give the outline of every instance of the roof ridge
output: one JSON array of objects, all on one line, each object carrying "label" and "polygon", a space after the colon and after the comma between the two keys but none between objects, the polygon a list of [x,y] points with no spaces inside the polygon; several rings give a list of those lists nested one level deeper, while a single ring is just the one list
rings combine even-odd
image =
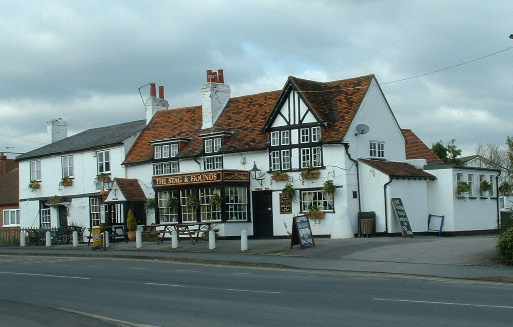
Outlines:
[{"label": "roof ridge", "polygon": [[368,74],[354,77],[336,80],[328,81],[325,82],[308,79],[298,77],[291,75],[287,78],[292,79],[299,80],[307,82],[315,83],[323,85],[335,84],[336,83],[349,81],[366,78],[375,77],[375,74],[370,73],[372,74]]}]

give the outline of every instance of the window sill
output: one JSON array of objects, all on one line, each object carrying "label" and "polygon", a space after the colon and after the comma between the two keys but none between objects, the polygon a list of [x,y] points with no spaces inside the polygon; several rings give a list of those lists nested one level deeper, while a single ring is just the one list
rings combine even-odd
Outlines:
[{"label": "window sill", "polygon": [[469,196],[468,199],[472,199],[473,200],[478,198],[474,196],[473,196]]},{"label": "window sill", "polygon": [[2,228],[9,228],[20,227],[20,224],[12,224],[8,225],[4,225],[0,226],[0,230]]}]

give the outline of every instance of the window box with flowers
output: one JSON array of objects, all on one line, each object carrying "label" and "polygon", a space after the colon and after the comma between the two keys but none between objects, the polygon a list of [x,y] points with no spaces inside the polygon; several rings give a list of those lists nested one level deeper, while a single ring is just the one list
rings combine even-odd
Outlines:
[{"label": "window box with flowers", "polygon": [[34,180],[29,183],[29,188],[33,190],[39,190],[41,187],[41,182],[39,181]]},{"label": "window box with flowers", "polygon": [[69,177],[64,177],[61,182],[64,187],[69,187],[73,185],[73,179]]},{"label": "window box with flowers", "polygon": [[325,218],[325,212],[320,210],[316,205],[312,205],[309,209],[309,210],[307,214],[308,218],[314,220],[321,220]]},{"label": "window box with flowers", "polygon": [[304,180],[316,180],[320,178],[320,170],[314,169],[308,169],[301,171],[301,175]]},{"label": "window box with flowers", "polygon": [[275,181],[288,181],[289,179],[289,177],[287,173],[281,172],[273,172],[272,175],[272,179]]}]

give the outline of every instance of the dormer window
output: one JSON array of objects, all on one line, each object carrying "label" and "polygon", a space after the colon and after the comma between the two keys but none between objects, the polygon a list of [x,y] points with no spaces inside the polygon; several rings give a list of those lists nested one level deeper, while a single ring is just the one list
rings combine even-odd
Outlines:
[{"label": "dormer window", "polygon": [[209,139],[205,139],[204,144],[204,149],[205,153],[209,154],[212,153],[217,153],[221,151],[222,145],[222,138],[211,138]]},{"label": "dormer window", "polygon": [[223,157],[220,153],[222,149],[222,137],[217,137],[215,138],[209,138],[204,140],[204,151],[206,155],[204,158],[204,170],[219,170],[223,169]]},{"label": "dormer window", "polygon": [[179,150],[179,144],[175,142],[176,143],[162,143],[154,145],[154,153],[153,174],[154,176],[167,175],[179,173],[180,169],[179,162],[178,158],[177,158]]},{"label": "dormer window", "polygon": [[155,146],[154,147],[154,159],[161,159],[162,157],[162,147],[161,145],[157,145]]},{"label": "dormer window", "polygon": [[164,144],[154,145],[154,159],[156,160],[163,159],[174,158],[178,155],[179,149],[178,144],[176,143],[171,143],[169,144]]}]

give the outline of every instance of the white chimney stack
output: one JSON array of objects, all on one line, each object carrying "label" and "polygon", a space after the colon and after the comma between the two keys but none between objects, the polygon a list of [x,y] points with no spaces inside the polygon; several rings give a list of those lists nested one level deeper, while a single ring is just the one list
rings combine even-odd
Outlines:
[{"label": "white chimney stack", "polygon": [[58,119],[54,119],[47,122],[47,132],[49,140],[50,143],[54,143],[67,137],[67,123],[61,118],[56,118]]},{"label": "white chimney stack", "polygon": [[150,85],[150,94],[149,98],[145,101],[146,109],[146,124],[148,124],[157,112],[163,110],[167,110],[169,106],[168,100],[165,100],[165,93],[164,86],[159,86],[159,95],[157,98],[157,91],[156,84],[152,82]]},{"label": "white chimney stack", "polygon": [[201,88],[202,108],[202,129],[212,128],[226,106],[231,96],[231,91],[229,85],[224,84],[224,73],[222,69],[217,71],[207,70],[207,83]]}]

